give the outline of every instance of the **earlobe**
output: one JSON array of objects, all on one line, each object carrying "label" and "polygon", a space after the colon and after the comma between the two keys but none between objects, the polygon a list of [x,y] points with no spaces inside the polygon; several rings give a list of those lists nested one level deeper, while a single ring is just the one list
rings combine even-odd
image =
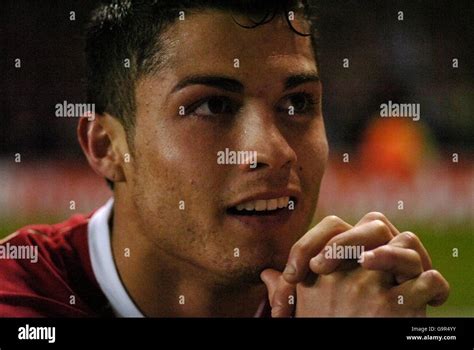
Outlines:
[{"label": "earlobe", "polygon": [[120,123],[116,121],[119,125],[115,124],[115,120],[108,119],[113,117],[106,115],[96,116],[93,121],[85,117],[80,119],[77,130],[78,138],[82,149],[90,165],[96,173],[114,182],[120,182],[125,181],[125,175],[123,170],[122,159],[120,151],[120,140],[117,139],[121,133],[114,132],[116,127],[121,127]]}]

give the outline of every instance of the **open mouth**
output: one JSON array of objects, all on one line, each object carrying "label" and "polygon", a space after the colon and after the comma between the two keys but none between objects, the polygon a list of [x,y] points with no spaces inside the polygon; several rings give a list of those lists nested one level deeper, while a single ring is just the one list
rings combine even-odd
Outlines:
[{"label": "open mouth", "polygon": [[244,216],[266,216],[277,215],[285,211],[290,210],[294,210],[296,203],[296,198],[292,197],[280,197],[272,199],[264,200],[253,200],[231,207],[227,209],[227,213],[231,215]]}]

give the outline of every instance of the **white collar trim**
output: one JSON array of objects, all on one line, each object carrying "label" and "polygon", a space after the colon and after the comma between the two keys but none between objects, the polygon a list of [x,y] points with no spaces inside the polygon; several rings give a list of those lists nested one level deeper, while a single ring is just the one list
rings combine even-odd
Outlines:
[{"label": "white collar trim", "polygon": [[119,276],[113,257],[111,242],[111,236],[108,222],[112,212],[114,201],[111,197],[105,205],[98,209],[92,216],[88,224],[88,234],[89,250],[93,272],[99,285],[109,302],[114,312],[117,317],[144,317],[132,300],[125,288]]}]

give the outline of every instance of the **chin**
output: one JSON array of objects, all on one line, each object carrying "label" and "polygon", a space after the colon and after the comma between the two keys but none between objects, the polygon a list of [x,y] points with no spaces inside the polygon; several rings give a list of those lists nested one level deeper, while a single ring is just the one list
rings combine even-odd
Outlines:
[{"label": "chin", "polygon": [[265,255],[264,251],[262,254],[254,257],[248,257],[244,260],[241,258],[235,258],[243,260],[236,261],[230,261],[218,263],[214,265],[221,267],[217,273],[226,280],[226,284],[236,284],[240,285],[245,284],[249,284],[253,285],[262,283],[260,276],[261,272],[267,268],[271,268],[282,272],[286,263],[286,256],[279,257],[275,255]]}]

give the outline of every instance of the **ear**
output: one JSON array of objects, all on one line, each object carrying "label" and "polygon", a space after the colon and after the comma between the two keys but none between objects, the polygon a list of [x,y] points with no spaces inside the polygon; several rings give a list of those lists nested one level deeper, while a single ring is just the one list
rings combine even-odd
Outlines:
[{"label": "ear", "polygon": [[124,154],[129,153],[125,130],[119,120],[107,114],[99,115],[96,113],[94,118],[81,117],[78,124],[77,133],[81,147],[90,165],[97,174],[108,179],[113,182],[122,182],[126,181],[124,169]]}]

